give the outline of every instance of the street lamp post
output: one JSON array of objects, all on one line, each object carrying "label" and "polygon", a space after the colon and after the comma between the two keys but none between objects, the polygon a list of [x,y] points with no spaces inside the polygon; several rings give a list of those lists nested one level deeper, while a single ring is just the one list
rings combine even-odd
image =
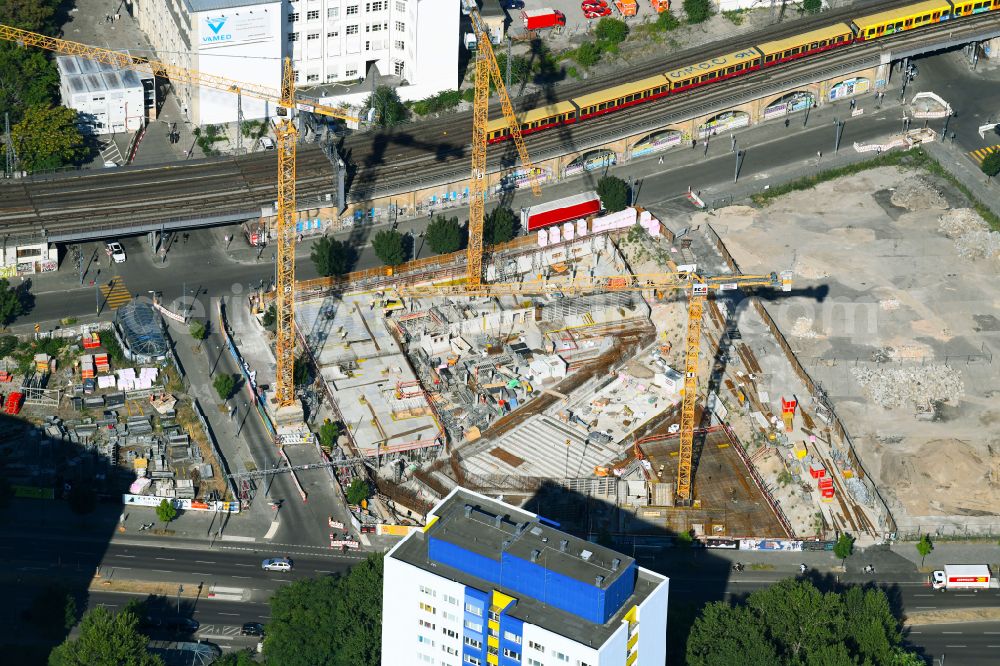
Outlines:
[{"label": "street lamp post", "polygon": [[737,183],[743,160],[747,151],[746,149],[736,151],[735,156],[735,160],[734,183]]},{"label": "street lamp post", "polygon": [[180,601],[181,595],[183,591],[183,585],[179,585],[178,587],[177,600],[177,612],[179,616],[180,614]]}]

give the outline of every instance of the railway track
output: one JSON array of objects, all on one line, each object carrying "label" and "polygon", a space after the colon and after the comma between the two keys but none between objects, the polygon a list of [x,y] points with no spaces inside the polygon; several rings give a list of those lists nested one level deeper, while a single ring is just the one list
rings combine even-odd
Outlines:
[{"label": "railway track", "polygon": [[[222,215],[252,217],[276,198],[276,155],[269,152],[244,157],[174,163],[166,166],[88,172],[83,175],[32,178],[0,184],[0,214],[7,236],[36,235],[44,228],[50,238],[80,228],[95,231],[149,228],[175,220],[189,220],[201,217],[220,219]],[[599,120],[562,127],[526,137],[531,155],[539,160],[559,154],[580,151],[623,136],[654,129],[744,101],[749,90],[759,97],[834,74],[846,67],[862,68],[876,62],[887,45],[895,50],[927,41],[928,33],[917,30],[845,47],[818,59],[793,62],[734,79],[723,86],[711,86],[623,110]],[[344,141],[340,151],[354,166],[349,199],[359,201],[461,179],[467,172],[467,138],[471,132],[468,112],[407,126],[396,132],[355,134]],[[330,164],[324,152],[313,144],[299,146],[297,189],[302,208],[314,200],[319,207],[324,196],[335,191]],[[990,13],[953,20],[947,29],[939,29],[933,34],[972,33],[1000,23],[1000,16]],[[765,33],[771,39],[809,29],[805,22],[796,22],[789,28]],[[497,169],[509,154],[497,149],[490,151],[490,168]],[[699,59],[719,50],[706,47],[685,52]],[[866,11],[908,3],[890,2],[866,6]],[[834,22],[840,13],[823,13],[822,25]],[[442,141],[434,141],[435,132],[441,133]],[[760,38],[747,34],[748,43]],[[661,62],[654,71],[664,71]]]}]

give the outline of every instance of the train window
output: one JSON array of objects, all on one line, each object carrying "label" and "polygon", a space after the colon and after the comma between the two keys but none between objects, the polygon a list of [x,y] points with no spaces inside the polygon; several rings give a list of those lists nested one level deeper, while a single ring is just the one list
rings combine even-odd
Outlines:
[{"label": "train window", "polygon": [[926,14],[928,15],[924,15],[922,18],[923,21],[927,21],[931,18],[930,14]]},{"label": "train window", "polygon": [[913,20],[911,19],[907,19],[904,23],[905,27],[909,27],[913,24]]}]

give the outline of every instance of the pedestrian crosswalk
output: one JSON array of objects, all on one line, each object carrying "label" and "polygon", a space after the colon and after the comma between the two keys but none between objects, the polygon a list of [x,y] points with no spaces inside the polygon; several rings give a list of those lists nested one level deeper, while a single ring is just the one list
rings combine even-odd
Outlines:
[{"label": "pedestrian crosswalk", "polygon": [[971,151],[968,154],[972,160],[978,164],[982,164],[983,161],[988,154],[995,151],[1000,150],[1000,144]]},{"label": "pedestrian crosswalk", "polygon": [[116,309],[120,307],[131,300],[131,294],[124,280],[121,276],[116,276],[109,281],[109,283],[102,285],[100,289],[105,299],[105,305],[111,309]]}]

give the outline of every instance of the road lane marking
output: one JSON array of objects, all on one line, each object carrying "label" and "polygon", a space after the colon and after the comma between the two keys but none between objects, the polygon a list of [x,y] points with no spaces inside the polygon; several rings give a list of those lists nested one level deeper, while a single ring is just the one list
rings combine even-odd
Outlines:
[{"label": "road lane marking", "polygon": [[211,575],[209,574],[196,572],[192,572],[192,575],[199,576],[209,577]]},{"label": "road lane marking", "polygon": [[934,609],[937,607],[933,606],[918,606],[915,608],[920,609]]},{"label": "road lane marking", "polygon": [[130,558],[134,558],[137,556],[133,555],[116,554],[112,554],[109,556],[113,557]]},{"label": "road lane marking", "polygon": [[132,568],[130,567],[116,566],[118,565],[112,565],[112,568],[118,570],[132,570]]},{"label": "road lane marking", "polygon": [[165,558],[157,557],[156,560],[165,561],[175,561],[175,558]]},{"label": "road lane marking", "polygon": [[235,576],[231,576],[232,578],[245,579],[251,579],[251,577],[245,576],[237,576],[233,575]]},{"label": "road lane marking", "polygon": [[967,646],[965,645],[946,645],[945,647],[950,649],[957,648],[967,648]]},{"label": "road lane marking", "polygon": [[153,572],[164,573],[173,573],[175,572],[164,570],[149,570]]},{"label": "road lane marking", "polygon": [[235,563],[235,566],[247,567],[251,567],[256,565],[239,563]]},{"label": "road lane marking", "polygon": [[195,563],[211,564],[215,564],[215,562],[213,561],[195,561]]},{"label": "road lane marking", "polygon": [[986,647],[991,648],[1000,648],[1000,645],[989,645]]},{"label": "road lane marking", "polygon": [[987,635],[1000,635],[1000,632],[988,631],[984,631],[983,633]]},{"label": "road lane marking", "polygon": [[237,616],[240,614],[235,613],[231,613],[219,612],[216,614],[220,615],[231,616]]},{"label": "road lane marking", "polygon": [[943,631],[942,634],[949,634],[956,635],[961,634],[964,632],[954,631]]},{"label": "road lane marking", "polygon": [[936,595],[931,594],[915,594],[912,596],[917,597],[932,597]]},{"label": "road lane marking", "polygon": [[923,632],[917,631],[909,631],[910,635],[920,634]]}]

